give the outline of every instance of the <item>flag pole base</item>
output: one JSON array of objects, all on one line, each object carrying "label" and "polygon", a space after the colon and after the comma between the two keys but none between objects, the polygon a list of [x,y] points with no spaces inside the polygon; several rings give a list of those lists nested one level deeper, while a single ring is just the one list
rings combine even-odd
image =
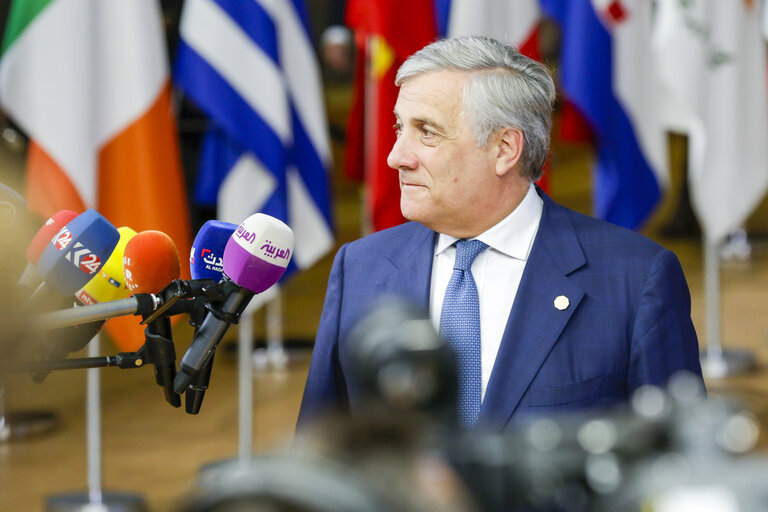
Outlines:
[{"label": "flag pole base", "polygon": [[20,440],[47,434],[57,429],[60,425],[60,420],[58,416],[55,412],[46,410],[25,410],[23,411],[12,411],[0,416],[0,443],[9,442]]},{"label": "flag pole base", "polygon": [[198,473],[196,482],[198,486],[205,488],[220,486],[223,482],[232,481],[237,481],[252,473],[254,463],[258,463],[261,459],[253,458],[243,458],[240,457],[232,459],[225,459],[208,463],[201,467]]},{"label": "flag pole base", "polygon": [[710,379],[719,379],[747,373],[755,369],[757,365],[754,354],[748,351],[736,350],[708,351],[704,350],[701,355],[701,364],[704,377]]},{"label": "flag pole base", "polygon": [[101,502],[93,502],[87,490],[82,492],[66,493],[54,495],[47,498],[45,512],[147,512],[149,510],[145,501],[140,495],[131,493],[119,492],[103,492]]}]

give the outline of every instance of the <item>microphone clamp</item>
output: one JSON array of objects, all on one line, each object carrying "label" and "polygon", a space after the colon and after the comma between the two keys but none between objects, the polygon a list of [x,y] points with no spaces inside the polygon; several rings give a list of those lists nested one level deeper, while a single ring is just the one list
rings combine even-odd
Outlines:
[{"label": "microphone clamp", "polygon": [[145,325],[164,315],[165,312],[182,299],[193,298],[207,293],[211,288],[216,286],[215,282],[209,279],[189,280],[177,279],[173,281],[157,294],[160,299],[160,306],[142,320],[141,324]]}]

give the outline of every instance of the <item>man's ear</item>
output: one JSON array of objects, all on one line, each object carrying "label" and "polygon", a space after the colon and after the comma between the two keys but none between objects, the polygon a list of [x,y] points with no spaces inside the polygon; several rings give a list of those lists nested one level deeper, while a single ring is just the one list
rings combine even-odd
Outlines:
[{"label": "man's ear", "polygon": [[509,127],[500,131],[498,135],[497,143],[498,151],[496,161],[496,174],[501,177],[514,168],[520,160],[524,144],[524,136],[522,130]]}]

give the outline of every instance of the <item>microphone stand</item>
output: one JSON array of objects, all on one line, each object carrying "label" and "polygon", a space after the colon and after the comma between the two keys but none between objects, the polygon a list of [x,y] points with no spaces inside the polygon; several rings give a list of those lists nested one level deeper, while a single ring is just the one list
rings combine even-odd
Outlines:
[{"label": "microphone stand", "polygon": [[147,355],[147,361],[154,365],[154,370],[156,383],[164,389],[166,401],[174,407],[178,408],[181,404],[180,395],[173,390],[173,382],[176,375],[176,358],[175,347],[173,343],[170,319],[166,317],[156,319],[148,323],[145,329],[145,343],[138,353]]},{"label": "microphone stand", "polygon": [[208,389],[215,353],[213,353],[202,369],[192,380],[185,393],[185,409],[188,414],[198,414],[200,410],[206,390]]},{"label": "microphone stand", "polygon": [[[192,380],[189,386],[185,392],[185,411],[189,414],[198,414],[202,405],[205,393],[209,385],[213,362],[215,356],[215,352],[213,352],[201,370]],[[207,312],[206,303],[206,296],[199,296],[194,299],[193,306],[190,310],[190,318],[189,322],[195,330],[196,335],[205,318]],[[215,294],[211,291],[210,296],[219,300],[222,297],[214,297]]]},{"label": "microphone stand", "polygon": [[31,361],[15,363],[12,367],[2,367],[2,371],[11,373],[44,372],[73,369],[86,369],[106,367],[118,367],[123,369],[138,368],[144,366],[144,361],[139,352],[127,352],[109,356],[74,358],[58,360],[44,361]]}]

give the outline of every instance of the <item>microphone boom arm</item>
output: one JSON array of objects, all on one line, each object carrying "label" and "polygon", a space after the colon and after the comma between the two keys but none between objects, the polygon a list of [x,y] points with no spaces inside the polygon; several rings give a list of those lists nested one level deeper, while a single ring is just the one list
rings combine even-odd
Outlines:
[{"label": "microphone boom arm", "polygon": [[2,367],[0,371],[12,373],[25,373],[46,372],[58,370],[80,369],[106,367],[117,367],[124,369],[139,368],[143,366],[145,362],[142,357],[138,352],[125,352],[109,356],[97,357],[75,358],[59,360],[43,361],[35,361],[17,362],[12,366],[8,366]]},{"label": "microphone boom arm", "polygon": [[42,328],[47,330],[76,325],[85,324],[110,318],[132,314],[141,316],[143,311],[152,312],[160,305],[160,299],[152,294],[136,294],[129,298],[49,312],[38,315],[37,320]]}]

